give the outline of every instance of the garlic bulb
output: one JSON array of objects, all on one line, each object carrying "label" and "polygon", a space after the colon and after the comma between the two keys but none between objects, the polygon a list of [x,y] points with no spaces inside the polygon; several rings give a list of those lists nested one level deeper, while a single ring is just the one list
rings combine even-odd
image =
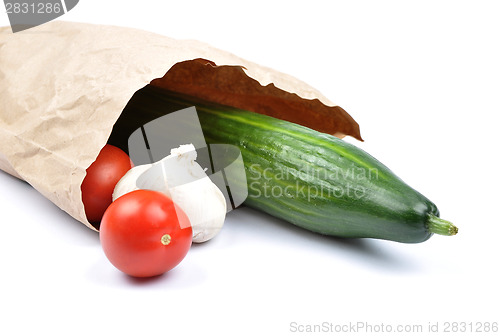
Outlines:
[{"label": "garlic bulb", "polygon": [[197,154],[193,144],[188,144],[171,150],[171,154],[159,161],[152,164],[143,165],[134,167],[125,174],[115,187],[113,195],[113,201],[126,193],[139,189],[147,189],[161,192],[168,196],[185,212],[189,219],[193,230],[193,242],[199,243],[204,242],[212,238],[219,232],[223,225],[226,213],[226,200],[220,189],[212,182],[203,169],[196,161]]}]

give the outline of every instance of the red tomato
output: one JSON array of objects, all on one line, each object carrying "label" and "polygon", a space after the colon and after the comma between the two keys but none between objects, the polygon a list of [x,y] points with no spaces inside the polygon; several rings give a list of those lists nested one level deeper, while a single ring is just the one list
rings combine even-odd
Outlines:
[{"label": "red tomato", "polygon": [[131,167],[131,163],[130,159],[126,153],[117,147],[108,144],[103,147],[96,160],[87,170],[87,174],[81,186],[82,194],[82,198],[87,218],[92,223],[98,223],[101,219],[105,211],[112,201],[112,194],[116,184],[125,174]]},{"label": "red tomato", "polygon": [[192,241],[192,229],[187,215],[167,196],[159,192],[148,190],[137,190],[119,197],[107,209],[103,217],[100,228],[100,239],[105,255],[114,266],[126,274],[137,277],[146,277],[160,275],[172,269],[182,261],[190,248]]}]

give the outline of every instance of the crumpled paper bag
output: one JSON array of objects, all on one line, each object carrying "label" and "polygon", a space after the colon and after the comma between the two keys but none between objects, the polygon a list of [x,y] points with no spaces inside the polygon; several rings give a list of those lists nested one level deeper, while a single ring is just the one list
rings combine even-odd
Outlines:
[{"label": "crumpled paper bag", "polygon": [[119,27],[55,21],[14,35],[9,27],[0,28],[0,169],[27,182],[67,213],[90,228],[96,229],[87,221],[81,197],[81,185],[88,168],[107,141],[114,124],[129,100],[135,92],[155,79],[162,78],[168,70],[178,62],[201,58],[209,60],[218,65],[242,65],[247,75],[263,85],[273,83],[276,88],[294,93],[305,99],[319,99],[324,105],[335,106],[315,89],[290,76],[245,60],[197,41],[187,40],[177,40],[145,31]]}]

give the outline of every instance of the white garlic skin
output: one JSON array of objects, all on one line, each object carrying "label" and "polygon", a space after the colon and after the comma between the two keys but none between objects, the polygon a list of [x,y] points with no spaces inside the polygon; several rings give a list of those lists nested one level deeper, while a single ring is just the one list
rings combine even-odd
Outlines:
[{"label": "white garlic skin", "polygon": [[141,189],[136,184],[137,179],[147,170],[153,165],[148,164],[147,165],[143,165],[132,167],[119,181],[116,185],[113,192],[112,196],[112,200],[114,201],[121,196],[132,191]]},{"label": "white garlic skin", "polygon": [[195,160],[197,155],[194,147],[191,143],[171,150],[171,154],[158,162],[134,167],[117,183],[113,195],[113,201],[126,193],[140,189],[156,190],[163,193],[169,197],[185,212],[189,219],[193,230],[193,243],[200,243],[210,240],[219,233],[224,223],[227,208],[225,197],[219,188],[212,182],[203,169]]}]

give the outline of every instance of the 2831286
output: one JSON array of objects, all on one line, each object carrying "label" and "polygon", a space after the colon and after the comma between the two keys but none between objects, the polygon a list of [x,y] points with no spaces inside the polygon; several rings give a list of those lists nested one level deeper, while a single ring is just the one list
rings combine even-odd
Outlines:
[{"label": "2831286", "polygon": [[5,2],[6,14],[50,14],[54,13],[57,14],[63,12],[63,9],[61,3],[51,3],[49,2],[45,3],[41,2],[37,3],[21,3],[17,2],[15,3]]}]

